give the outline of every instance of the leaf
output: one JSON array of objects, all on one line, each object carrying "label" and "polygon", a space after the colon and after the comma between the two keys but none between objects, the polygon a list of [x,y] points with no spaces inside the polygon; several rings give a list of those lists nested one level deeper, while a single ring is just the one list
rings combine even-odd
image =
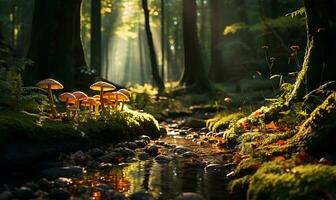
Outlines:
[{"label": "leaf", "polygon": [[286,160],[284,156],[277,156],[273,158],[273,160],[278,161],[282,161]]},{"label": "leaf", "polygon": [[272,120],[272,122],[268,124],[267,123],[265,127],[268,129],[277,130],[278,128]]},{"label": "leaf", "polygon": [[275,142],[277,145],[281,146],[287,143],[286,142],[285,140],[279,140]]},{"label": "leaf", "polygon": [[305,7],[302,7],[297,10],[290,13],[286,14],[286,16],[291,16],[293,19],[295,17],[304,15],[306,12]]}]

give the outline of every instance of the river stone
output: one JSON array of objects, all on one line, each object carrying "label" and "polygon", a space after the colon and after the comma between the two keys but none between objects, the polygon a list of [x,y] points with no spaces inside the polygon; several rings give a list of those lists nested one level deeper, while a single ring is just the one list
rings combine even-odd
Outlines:
[{"label": "river stone", "polygon": [[96,189],[97,190],[101,192],[103,192],[113,189],[110,185],[104,184],[100,184],[95,187]]},{"label": "river stone", "polygon": [[137,148],[137,144],[134,142],[127,142],[126,145],[127,143],[127,148],[132,149],[130,150],[135,150]]},{"label": "river stone", "polygon": [[99,163],[97,167],[98,168],[102,170],[108,169],[112,169],[111,168],[113,165],[110,163]]},{"label": "river stone", "polygon": [[81,194],[86,193],[88,193],[90,191],[90,187],[86,185],[80,185],[82,186],[78,186],[77,191],[77,193]]},{"label": "river stone", "polygon": [[122,148],[127,147],[127,146],[126,142],[121,142],[116,144],[116,148]]},{"label": "river stone", "polygon": [[210,139],[209,138],[208,143],[213,144],[219,142],[215,139]]},{"label": "river stone", "polygon": [[82,168],[78,166],[73,166],[69,167],[62,167],[46,169],[41,172],[44,176],[52,178],[60,177],[73,178],[78,178],[82,176],[84,172],[83,168]]},{"label": "river stone", "polygon": [[57,178],[54,182],[56,187],[67,187],[71,185],[72,183],[72,179],[63,177],[61,177]]},{"label": "river stone", "polygon": [[106,163],[110,162],[114,162],[116,158],[116,157],[120,156],[120,153],[115,152],[111,152],[98,158],[97,161],[102,162],[106,162]]},{"label": "river stone", "polygon": [[159,155],[155,157],[155,161],[162,164],[165,163],[169,163],[172,159],[172,157],[163,155]]},{"label": "river stone", "polygon": [[135,140],[135,142],[138,148],[144,148],[147,144],[148,143],[144,140]]},{"label": "river stone", "polygon": [[184,136],[188,135],[188,131],[182,130],[180,132],[179,130],[179,135]]},{"label": "river stone", "polygon": [[206,126],[206,124],[205,120],[194,118],[187,118],[185,122],[184,121],[184,125],[189,127],[192,128],[202,128]]},{"label": "river stone", "polygon": [[42,178],[38,180],[37,183],[42,190],[46,190],[50,189],[51,185],[51,182],[49,181],[45,178]]},{"label": "river stone", "polygon": [[61,200],[66,200],[70,198],[70,194],[66,189],[60,188],[58,189],[54,189],[50,192],[49,197],[50,199]]},{"label": "river stone", "polygon": [[130,195],[129,199],[132,200],[150,200],[154,199],[152,197],[148,192],[140,191],[141,192],[136,192]]},{"label": "river stone", "polygon": [[205,167],[205,171],[208,173],[214,173],[223,171],[223,166],[219,164],[210,164]]},{"label": "river stone", "polygon": [[204,198],[200,195],[196,193],[188,192],[184,193],[183,193],[176,198],[176,200],[204,200]]},{"label": "river stone", "polygon": [[135,152],[132,150],[128,148],[123,148],[121,151],[122,156],[126,158],[129,157],[134,157],[135,156]]},{"label": "river stone", "polygon": [[187,148],[182,146],[177,146],[174,151],[174,152],[178,154],[182,154],[188,151],[189,151],[191,150]]},{"label": "river stone", "polygon": [[156,156],[157,155],[159,150],[157,146],[156,145],[152,145],[148,147],[146,151],[147,151],[147,153],[151,156]]},{"label": "river stone", "polygon": [[164,137],[167,136],[168,132],[167,129],[161,127],[160,130],[160,136]]},{"label": "river stone", "polygon": [[151,140],[149,136],[145,135],[142,135],[138,138],[141,140],[143,140],[147,142],[148,143],[150,143],[150,139]]},{"label": "river stone", "polygon": [[187,159],[188,158],[198,158],[199,157],[196,153],[189,151],[186,152],[180,155],[182,156],[182,157]]},{"label": "river stone", "polygon": [[14,195],[20,199],[30,199],[35,197],[35,195],[31,188],[23,186],[19,188],[14,191]]},{"label": "river stone", "polygon": [[150,157],[148,153],[146,152],[140,152],[138,155],[138,159],[142,161],[146,160]]},{"label": "river stone", "polygon": [[102,150],[98,148],[95,148],[91,149],[88,153],[89,155],[95,158],[96,157],[102,156],[104,154],[103,150]]}]

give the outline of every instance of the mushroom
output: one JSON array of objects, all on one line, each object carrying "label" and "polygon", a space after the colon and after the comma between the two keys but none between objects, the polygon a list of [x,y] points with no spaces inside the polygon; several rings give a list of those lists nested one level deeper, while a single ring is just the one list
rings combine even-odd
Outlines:
[{"label": "mushroom", "polygon": [[79,110],[80,108],[80,101],[85,99],[88,98],[88,95],[83,92],[79,91],[75,91],[74,93],[73,91],[73,94],[76,98],[76,105]]},{"label": "mushroom", "polygon": [[78,110],[79,111],[81,110],[76,106],[78,105],[71,105],[73,106],[69,106],[68,109],[70,111],[73,113],[73,117],[75,118],[77,114]]},{"label": "mushroom", "polygon": [[48,97],[51,109],[52,117],[55,118],[57,117],[57,112],[54,103],[52,95],[52,90],[64,89],[62,88],[64,88],[62,84],[55,80],[50,78],[42,80],[35,85],[40,88],[47,89],[48,91]]},{"label": "mushroom", "polygon": [[[116,101],[116,94],[113,92],[107,92],[103,94],[103,98],[106,99],[108,99],[110,101]],[[113,104],[112,103],[108,106],[113,106]]]},{"label": "mushroom", "polygon": [[124,94],[129,98],[131,98],[131,92],[129,90],[125,89],[121,89],[117,91],[120,92]]},{"label": "mushroom", "polygon": [[66,93],[61,93],[63,94],[59,95],[59,99],[61,102],[65,102],[66,104],[65,103],[65,108],[67,112],[68,117],[70,117],[70,113],[68,108],[69,103],[75,104],[76,102],[76,98],[74,94],[73,96],[73,94],[69,92],[64,92]]},{"label": "mushroom", "polygon": [[99,81],[95,83],[90,86],[90,88],[91,90],[100,91],[100,101],[102,109],[102,113],[104,114],[105,113],[105,109],[103,99],[103,92],[106,91],[111,91],[115,89],[116,87],[113,85],[109,83],[103,81]]},{"label": "mushroom", "polygon": [[227,107],[228,111],[230,111],[230,108],[232,103],[232,99],[229,97],[225,97],[224,99],[224,103]]},{"label": "mushroom", "polygon": [[86,100],[82,101],[82,105],[88,108],[89,110],[90,116],[92,111],[93,111],[93,107],[96,103],[96,100],[92,97],[88,97]]},{"label": "mushroom", "polygon": [[128,102],[129,100],[129,99],[125,94],[118,91],[113,93],[116,95],[116,102],[117,104],[120,100],[122,104],[121,111],[122,111],[124,106],[124,102]]}]

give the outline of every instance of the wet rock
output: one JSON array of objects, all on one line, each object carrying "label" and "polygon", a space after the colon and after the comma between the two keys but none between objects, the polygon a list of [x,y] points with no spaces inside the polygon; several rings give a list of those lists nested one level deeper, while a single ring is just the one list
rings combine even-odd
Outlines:
[{"label": "wet rock", "polygon": [[35,195],[31,188],[23,186],[19,188],[14,191],[14,196],[20,199],[30,199],[35,197]]},{"label": "wet rock", "polygon": [[152,197],[148,192],[140,191],[141,192],[136,192],[130,195],[129,199],[132,200],[150,200],[154,199]]},{"label": "wet rock", "polygon": [[100,156],[104,155],[104,154],[103,150],[102,150],[98,148],[95,148],[91,149],[88,153],[89,155],[95,158]]},{"label": "wet rock", "polygon": [[41,178],[41,179],[37,181],[37,183],[42,190],[47,190],[51,188],[51,182],[49,181],[45,178]]},{"label": "wet rock", "polygon": [[187,118],[185,122],[184,121],[184,125],[189,127],[192,128],[202,128],[206,126],[205,120],[194,118]]},{"label": "wet rock", "polygon": [[86,156],[83,151],[80,150],[76,152],[75,153],[70,155],[70,158],[73,160],[78,161],[82,161],[86,159]]},{"label": "wet rock", "polygon": [[94,188],[98,191],[103,192],[113,189],[110,185],[104,184],[100,184],[98,185]]},{"label": "wet rock", "polygon": [[29,188],[34,192],[35,192],[39,189],[39,185],[33,182],[27,182],[29,183],[25,183],[24,186]]},{"label": "wet rock", "polygon": [[145,142],[150,143],[150,139],[151,140],[149,136],[145,135],[141,135],[139,138],[140,140],[144,140]]},{"label": "wet rock", "polygon": [[175,199],[177,200],[204,200],[204,198],[200,195],[196,193],[188,192],[186,193],[184,193],[180,195]]},{"label": "wet rock", "polygon": [[166,143],[163,141],[159,140],[154,143],[157,145],[164,145]]},{"label": "wet rock", "polygon": [[129,157],[134,157],[135,156],[135,152],[132,150],[128,148],[123,148],[121,151],[122,156],[126,158]]},{"label": "wet rock", "polygon": [[97,168],[102,170],[109,169],[113,166],[111,163],[99,163],[97,167]]},{"label": "wet rock", "polygon": [[100,163],[94,160],[91,160],[87,162],[87,167],[91,169],[93,169],[99,166],[100,164]]},{"label": "wet rock", "polygon": [[177,146],[174,151],[174,152],[178,154],[182,154],[188,151],[189,151],[191,150],[187,148],[182,146]]},{"label": "wet rock", "polygon": [[127,146],[126,142],[121,142],[116,144],[116,148],[123,148],[127,147]]},{"label": "wet rock", "polygon": [[138,147],[136,143],[134,142],[127,142],[127,148],[130,148],[128,149],[134,150]]},{"label": "wet rock", "polygon": [[110,161],[110,163],[115,161],[116,158],[120,156],[120,153],[116,152],[111,152],[98,158],[97,161],[102,162],[109,163]]},{"label": "wet rock", "polygon": [[230,172],[225,176],[229,178],[234,177],[235,173],[236,172],[232,171]]},{"label": "wet rock", "polygon": [[188,131],[182,130],[180,130],[179,133],[179,135],[184,136],[188,135]]},{"label": "wet rock", "polygon": [[221,132],[213,134],[213,136],[218,137],[223,137],[224,132]]},{"label": "wet rock", "polygon": [[138,155],[138,159],[142,161],[146,160],[150,157],[148,153],[146,152],[140,152]]},{"label": "wet rock", "polygon": [[213,144],[214,144],[218,142],[216,139],[210,139],[209,138],[208,143]]},{"label": "wet rock", "polygon": [[148,147],[146,151],[150,156],[156,156],[157,155],[159,150],[157,146],[156,145],[152,145]]},{"label": "wet rock", "polygon": [[214,173],[223,171],[223,166],[219,164],[210,164],[205,167],[205,171],[208,173]]},{"label": "wet rock", "polygon": [[207,133],[206,132],[206,136],[212,136],[213,134],[213,132],[211,131]]},{"label": "wet rock", "polygon": [[203,129],[202,127],[200,131],[203,132],[208,132],[210,130],[206,127],[203,127]]},{"label": "wet rock", "polygon": [[159,163],[164,164],[165,163],[169,163],[172,159],[172,157],[163,155],[160,155],[156,156],[154,160]]},{"label": "wet rock", "polygon": [[0,193],[0,200],[9,200],[13,199],[13,195],[14,196],[12,192],[8,191],[2,191],[4,192]]},{"label": "wet rock", "polygon": [[135,140],[135,142],[138,148],[144,148],[147,144],[148,143],[144,140]]},{"label": "wet rock", "polygon": [[133,157],[129,157],[127,158],[126,158],[124,162],[127,163],[132,163],[137,162],[139,161],[135,158]]},{"label": "wet rock", "polygon": [[180,155],[182,156],[182,157],[187,159],[188,158],[198,158],[199,156],[197,154],[190,151],[188,151]]},{"label": "wet rock", "polygon": [[78,178],[82,176],[84,172],[83,168],[82,168],[78,166],[72,166],[70,167],[62,167],[46,169],[41,172],[43,176],[49,177],[52,178],[60,177],[73,178]]},{"label": "wet rock", "polygon": [[60,188],[58,189],[54,189],[50,192],[49,197],[50,199],[61,200],[66,200],[70,198],[70,194],[66,189]]},{"label": "wet rock", "polygon": [[90,187],[86,185],[80,185],[82,186],[78,186],[77,191],[77,193],[81,194],[90,192]]},{"label": "wet rock", "polygon": [[193,137],[195,139],[197,139],[201,137],[197,134],[194,134]]},{"label": "wet rock", "polygon": [[58,187],[68,187],[73,183],[72,180],[73,179],[62,177],[57,178],[54,182],[55,186]]}]

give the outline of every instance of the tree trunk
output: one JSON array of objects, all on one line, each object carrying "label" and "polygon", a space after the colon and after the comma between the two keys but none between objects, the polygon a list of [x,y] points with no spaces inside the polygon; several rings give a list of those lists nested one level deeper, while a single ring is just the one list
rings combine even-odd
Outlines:
[{"label": "tree trunk", "polygon": [[[295,85],[289,100],[289,104],[295,100],[299,100],[306,94],[316,89],[320,86],[331,81],[335,81],[336,67],[335,69],[336,63],[335,57],[336,53],[336,42],[335,38],[336,32],[336,16],[335,12],[336,6],[336,2],[332,0],[304,0],[307,18],[307,44],[305,57],[302,69],[298,75]],[[332,84],[331,89],[336,89],[336,85]]]},{"label": "tree trunk", "polygon": [[222,61],[222,54],[219,45],[223,36],[223,30],[224,30],[221,2],[223,1],[219,0],[212,0],[208,3],[210,3],[210,7],[211,13],[210,11],[211,29],[211,54],[210,58],[211,58],[210,64],[209,77],[212,81],[218,81],[225,80],[225,73],[227,76],[227,73],[225,69],[225,67]]},{"label": "tree trunk", "polygon": [[99,78],[101,75],[101,57],[102,59],[101,52],[101,0],[91,0],[91,45],[90,43],[91,50],[91,54],[90,67],[96,71],[96,74]]},{"label": "tree trunk", "polygon": [[202,92],[211,91],[212,87],[207,77],[207,74],[204,68],[200,45],[197,35],[197,31],[196,20],[197,12],[196,14],[197,9],[195,0],[183,0],[183,26],[184,46],[184,50],[185,60],[184,69],[181,80],[180,79],[180,84],[185,84],[186,87],[192,87],[193,91]]},{"label": "tree trunk", "polygon": [[155,83],[159,90],[159,92],[162,92],[164,89],[164,84],[162,80],[159,75],[157,58],[156,53],[154,47],[153,39],[152,34],[150,27],[150,18],[149,13],[148,4],[147,0],[142,0],[142,5],[144,13],[145,21],[145,27],[147,38],[148,45],[150,53],[151,66],[152,70],[152,75]]},{"label": "tree trunk", "polygon": [[165,82],[165,4],[164,0],[161,0],[161,77],[163,82]]},{"label": "tree trunk", "polygon": [[34,84],[38,81],[45,78],[51,77],[56,79],[63,83],[68,88],[74,87],[75,72],[76,68],[85,64],[84,55],[80,37],[80,14],[81,0],[64,1],[42,0],[35,0],[32,30],[31,43],[28,54],[29,58],[34,61],[33,66],[26,68],[24,79],[26,84]]}]

